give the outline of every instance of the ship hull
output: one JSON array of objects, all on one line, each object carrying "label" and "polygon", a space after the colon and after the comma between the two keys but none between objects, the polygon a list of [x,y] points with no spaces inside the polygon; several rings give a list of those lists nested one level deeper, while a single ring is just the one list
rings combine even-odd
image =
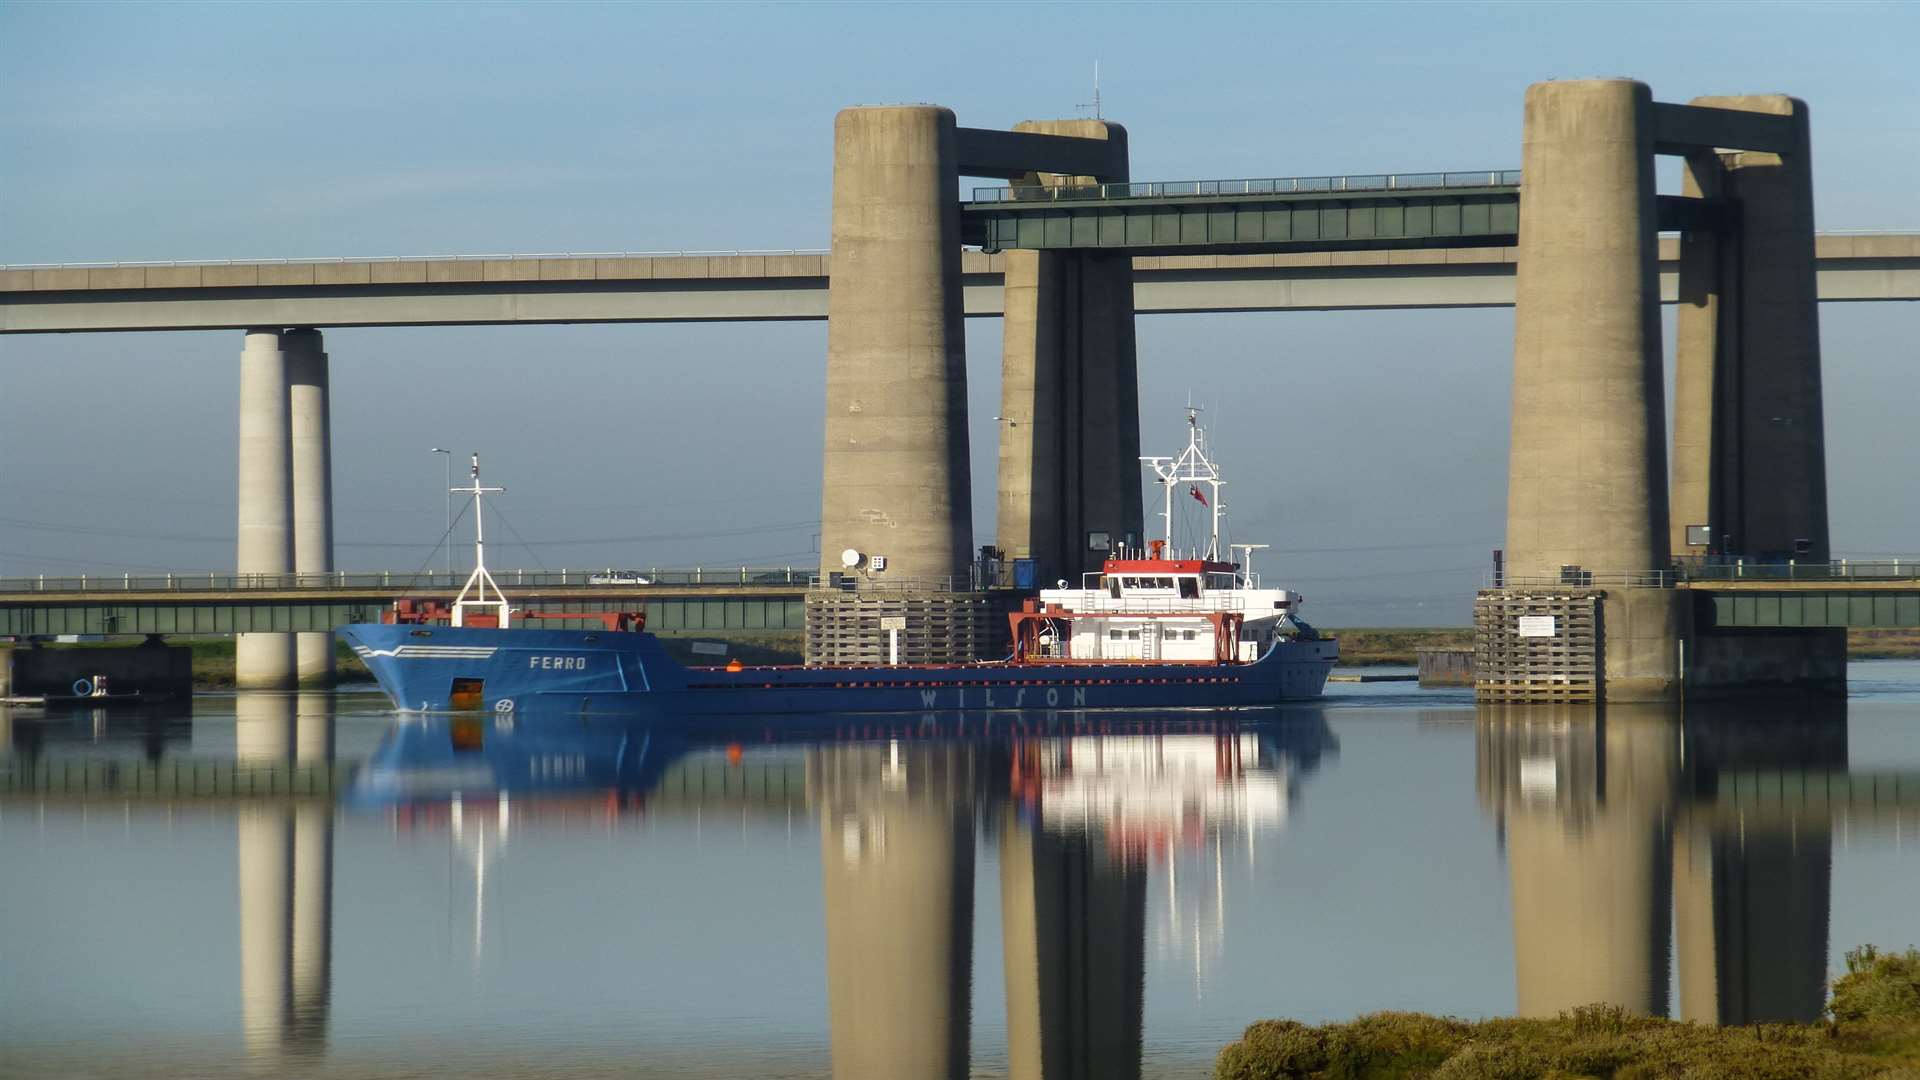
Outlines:
[{"label": "ship hull", "polygon": [[1255,707],[1319,697],[1338,655],[1337,641],[1280,641],[1254,662],[1229,664],[1161,663],[982,664],[941,667],[809,667],[691,668],[674,661],[652,634],[570,630],[457,628],[355,623],[340,630],[398,708],[411,711],[557,709],[680,717],[868,712],[1223,707]]}]

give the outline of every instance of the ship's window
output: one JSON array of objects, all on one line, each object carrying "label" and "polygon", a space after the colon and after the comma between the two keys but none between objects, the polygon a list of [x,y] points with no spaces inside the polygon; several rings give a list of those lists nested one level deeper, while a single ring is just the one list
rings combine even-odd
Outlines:
[{"label": "ship's window", "polygon": [[1196,640],[1196,630],[1188,629],[1183,632],[1183,640],[1190,641]]},{"label": "ship's window", "polygon": [[1117,577],[1110,577],[1106,579],[1107,583],[1107,587],[1111,598],[1116,599],[1120,598],[1121,594],[1121,580]]},{"label": "ship's window", "polygon": [[1168,589],[1173,588],[1173,582],[1171,578],[1163,577],[1155,579],[1155,585],[1157,588]]},{"label": "ship's window", "polygon": [[471,710],[480,708],[482,704],[484,683],[482,679],[470,678],[456,678],[452,681],[449,705],[453,710]]},{"label": "ship's window", "polygon": [[1139,640],[1140,636],[1140,632],[1138,629],[1128,630],[1128,640]]},{"label": "ship's window", "polygon": [[1197,599],[1199,595],[1199,581],[1197,577],[1185,576],[1178,579],[1181,599]]},{"label": "ship's window", "polygon": [[1141,578],[1130,576],[1124,579],[1124,587],[1130,590],[1141,588]]},{"label": "ship's window", "polygon": [[1116,629],[1111,629],[1109,633],[1110,640],[1118,641],[1123,639],[1123,631]]}]

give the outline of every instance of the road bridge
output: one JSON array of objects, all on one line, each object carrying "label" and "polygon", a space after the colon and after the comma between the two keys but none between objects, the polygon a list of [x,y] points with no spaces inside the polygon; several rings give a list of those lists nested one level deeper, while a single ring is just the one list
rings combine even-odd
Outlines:
[{"label": "road bridge", "polygon": [[[1517,308],[1507,568],[1521,574],[1634,572],[1682,557],[1829,558],[1817,311],[1820,300],[1920,299],[1920,236],[1820,236],[1815,232],[1806,105],[1779,94],[1657,102],[1643,83],[1618,79],[1541,82],[1527,89],[1521,174],[1502,172],[1134,184],[1125,128],[1101,119],[1024,121],[1011,132],[961,127],[950,109],[928,105],[849,108],[836,116],[830,251],[660,257],[624,254],[462,259],[10,267],[0,270],[0,333],[242,328],[238,571],[271,574],[332,571],[327,361],[319,329],[336,326],[828,318],[820,574],[837,574],[836,552],[885,553],[886,574],[858,586],[963,580],[974,559],[963,315],[1002,315],[1002,416],[998,462],[998,548],[1051,580],[1094,566],[1110,544],[1141,537],[1135,312],[1512,305]],[[1676,693],[1680,597],[1664,587],[1609,591],[1604,620],[1579,596],[1556,625],[1619,640],[1594,692],[1621,701]],[[331,650],[245,630],[236,651],[240,684],[267,688],[327,677]],[[1658,303],[1680,302],[1670,481]],[[1532,639],[1508,627],[1515,684],[1559,694],[1565,673],[1530,668]],[[984,631],[935,640],[911,626],[909,644],[957,661],[986,653]],[[1684,157],[1682,194],[1655,193],[1655,154]],[[960,177],[1003,178],[1008,187],[962,199]],[[977,601],[944,592],[926,602],[958,614]],[[856,655],[885,656],[884,639],[860,636]],[[1801,618],[1838,618],[1831,597]]]},{"label": "road bridge", "polygon": [[1667,589],[1681,591],[1696,599],[1693,622],[1696,629],[1825,628],[1920,628],[1920,559],[1895,559],[1882,561],[1843,560],[1821,563],[1733,563],[1684,566],[1657,572],[1606,575],[1574,570],[1557,577],[1502,577],[1495,587],[1549,594],[1573,588],[1601,593],[1609,589]]},{"label": "road bridge", "polygon": [[[465,575],[376,572],[333,572],[321,574],[249,575],[99,575],[0,579],[0,636],[47,636],[65,634],[223,634],[327,632],[347,623],[377,621],[399,599],[454,599]],[[702,632],[797,633],[804,629],[804,599],[810,576],[806,568],[747,568],[669,573],[644,584],[592,584],[592,571],[495,571],[495,579],[512,590],[513,600],[551,613],[580,612],[582,620],[543,620],[542,625],[558,628],[591,628],[601,624],[586,613],[639,606],[647,611],[649,630],[671,635]]]},{"label": "road bridge", "polygon": [[[564,253],[447,257],[401,257],[0,266],[0,334],[244,329],[262,325],[334,327],[655,322],[816,321],[827,318],[828,255],[821,251],[701,253]],[[1508,240],[1483,246],[1226,253],[1177,253],[1132,256],[1134,311],[1146,314],[1312,310],[1442,309],[1513,306],[1516,249]],[[1825,233],[1816,238],[1818,292],[1821,302],[1920,301],[1920,233]],[[967,317],[1003,316],[1006,255],[969,250],[961,256],[963,309]],[[1661,302],[1678,302],[1679,240],[1667,236],[1659,247]]]}]

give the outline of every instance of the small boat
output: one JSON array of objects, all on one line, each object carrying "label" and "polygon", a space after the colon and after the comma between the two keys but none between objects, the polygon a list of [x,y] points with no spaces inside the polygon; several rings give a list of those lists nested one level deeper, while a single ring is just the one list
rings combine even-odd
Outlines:
[{"label": "small boat", "polygon": [[[1261,545],[1231,545],[1243,555],[1234,562],[1221,553],[1222,475],[1208,457],[1196,410],[1187,410],[1188,446],[1175,458],[1143,458],[1163,488],[1164,536],[1143,550],[1117,550],[1078,586],[1042,590],[1009,615],[1009,654],[1002,660],[953,665],[777,666],[688,666],[675,661],[644,627],[644,612],[607,612],[596,629],[551,629],[520,625],[542,615],[513,609],[484,566],[483,496],[503,489],[482,487],[476,454],[469,486],[455,490],[474,499],[476,567],[452,606],[399,601],[383,623],[347,625],[340,630],[398,709],[425,712],[483,710],[501,714],[530,709],[693,717],[864,712],[1255,707],[1319,697],[1338,656],[1338,641],[1320,636],[1299,614],[1303,598],[1286,589],[1264,587],[1248,564]],[[1210,510],[1204,546],[1174,549],[1174,498],[1192,497]],[[578,612],[549,616],[579,620]]]}]

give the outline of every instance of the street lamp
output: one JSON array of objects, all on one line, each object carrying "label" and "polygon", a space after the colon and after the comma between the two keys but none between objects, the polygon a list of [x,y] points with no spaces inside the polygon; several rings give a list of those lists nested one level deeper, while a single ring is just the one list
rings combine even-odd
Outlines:
[{"label": "street lamp", "polygon": [[452,467],[452,451],[438,447],[430,449],[432,453],[445,455],[446,469],[445,495],[446,501],[446,533],[443,539],[446,549],[447,571],[450,581],[454,574],[451,535],[453,520],[453,497],[451,485]]}]

